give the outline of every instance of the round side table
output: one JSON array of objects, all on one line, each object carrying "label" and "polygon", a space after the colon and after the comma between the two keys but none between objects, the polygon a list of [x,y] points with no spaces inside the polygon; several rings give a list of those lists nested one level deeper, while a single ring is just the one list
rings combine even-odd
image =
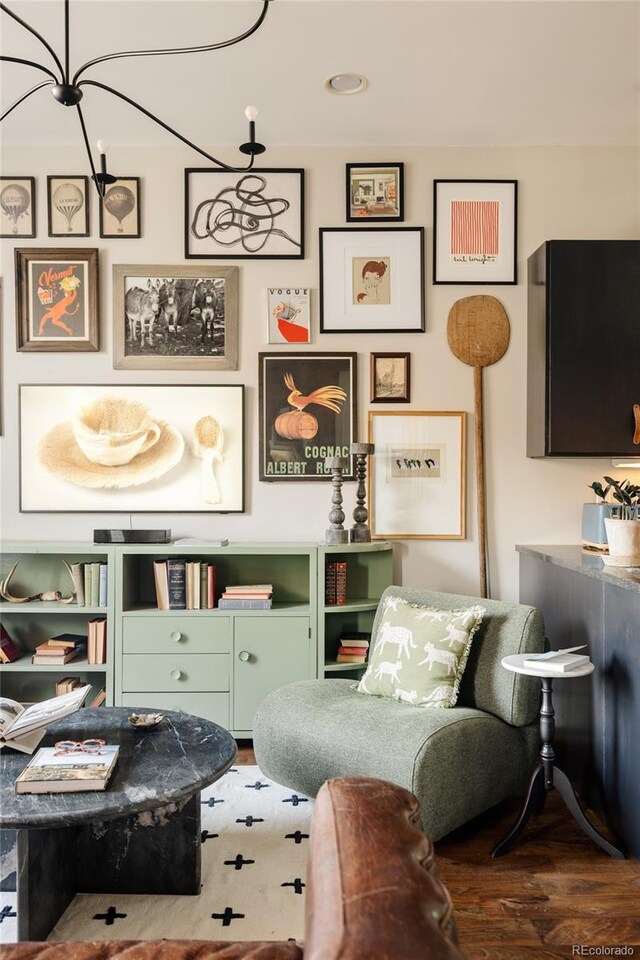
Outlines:
[{"label": "round side table", "polygon": [[556,787],[572,815],[584,832],[609,855],[617,859],[625,859],[625,854],[605,839],[588,820],[578,803],[574,790],[566,774],[555,764],[554,737],[555,732],[554,713],[552,698],[554,679],[570,679],[590,675],[594,670],[594,664],[589,662],[565,673],[552,672],[545,669],[544,661],[540,662],[539,669],[524,665],[524,660],[531,658],[531,654],[510,655],[502,659],[502,666],[513,672],[541,678],[542,684],[542,702],[540,712],[540,735],[541,743],[540,760],[531,777],[524,805],[515,824],[503,839],[496,844],[490,855],[495,858],[505,854],[525,828],[530,817],[542,813],[548,792]]}]

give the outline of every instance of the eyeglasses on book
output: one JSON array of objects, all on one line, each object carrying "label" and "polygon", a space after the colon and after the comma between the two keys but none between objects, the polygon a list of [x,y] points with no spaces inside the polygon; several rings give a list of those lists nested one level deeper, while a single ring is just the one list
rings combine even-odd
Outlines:
[{"label": "eyeglasses on book", "polygon": [[106,746],[106,741],[98,738],[91,738],[83,741],[65,740],[58,741],[54,745],[55,755],[66,755],[76,753],[100,754],[102,747]]}]

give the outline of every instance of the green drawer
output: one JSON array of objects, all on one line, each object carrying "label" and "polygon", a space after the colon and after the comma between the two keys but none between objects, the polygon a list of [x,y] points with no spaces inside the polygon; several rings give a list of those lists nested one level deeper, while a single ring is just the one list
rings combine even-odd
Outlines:
[{"label": "green drawer", "polygon": [[229,724],[229,695],[225,693],[156,693],[143,692],[124,694],[122,700],[124,706],[133,707],[144,707],[160,712],[164,710],[181,711],[209,720],[227,728]]},{"label": "green drawer", "polygon": [[139,617],[123,617],[123,653],[128,654],[144,653],[149,654],[165,654],[182,653],[197,654],[230,652],[231,637],[230,618],[213,616],[201,617],[173,615],[168,616],[163,613],[158,615]]},{"label": "green drawer", "polygon": [[127,691],[208,692],[229,692],[229,656],[225,654],[191,654],[177,653],[173,655],[162,654],[154,656],[135,654],[123,655],[123,690]]}]

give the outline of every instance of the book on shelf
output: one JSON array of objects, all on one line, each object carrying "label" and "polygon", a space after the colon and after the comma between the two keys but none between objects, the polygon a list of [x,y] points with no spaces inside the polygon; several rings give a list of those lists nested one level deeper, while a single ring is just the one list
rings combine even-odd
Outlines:
[{"label": "book on shelf", "polygon": [[262,592],[273,593],[273,584],[244,584],[242,585],[228,585],[224,588],[226,593]]},{"label": "book on shelf", "polygon": [[102,688],[90,704],[88,704],[89,707],[96,708],[102,705],[106,700],[106,689]]},{"label": "book on shelf", "polygon": [[10,663],[20,659],[22,655],[20,650],[11,638],[4,625],[0,624],[0,662],[5,663]]},{"label": "book on shelf", "polygon": [[207,608],[211,609],[215,607],[216,599],[216,566],[213,564],[207,564]]},{"label": "book on shelf", "polygon": [[261,609],[271,609],[272,605],[271,598],[254,599],[240,598],[229,598],[221,597],[218,603],[218,607],[222,609],[250,609],[254,610]]},{"label": "book on shelf", "polygon": [[154,560],[154,578],[156,593],[157,609],[212,609],[215,605],[215,565],[204,560],[200,561],[188,560],[182,558]]},{"label": "book on shelf", "polygon": [[367,653],[367,648],[346,646],[341,644],[337,653],[342,654],[352,655],[357,657],[361,657],[363,661],[366,657]]},{"label": "book on shelf", "polygon": [[74,563],[70,564],[71,575],[74,583],[77,604],[81,606],[93,606],[106,607],[108,601],[107,578],[107,564],[103,562],[86,562],[84,563]]},{"label": "book on shelf", "polygon": [[99,600],[98,605],[101,607],[107,607],[107,564],[101,561],[98,566],[98,586]]},{"label": "book on shelf", "polygon": [[225,546],[229,543],[228,538],[213,539],[193,537],[182,537],[184,538],[179,538],[173,541],[175,545],[186,546],[212,545]]},{"label": "book on shelf", "polygon": [[106,663],[106,633],[107,623],[106,618],[94,618],[88,622],[88,636],[87,659],[88,664],[102,664]]},{"label": "book on shelf", "polygon": [[155,560],[153,566],[157,608],[161,610],[166,610],[170,608],[169,595],[169,588],[167,562],[166,560]]},{"label": "book on shelf", "polygon": [[227,599],[268,599],[272,597],[272,590],[264,591],[229,591],[227,588],[221,595],[222,598]]},{"label": "book on shelf", "polygon": [[60,696],[70,692],[80,686],[81,686],[81,681],[79,677],[69,676],[56,681],[55,686],[55,692],[56,696]]},{"label": "book on shelf", "polygon": [[186,560],[185,565],[186,597],[186,609],[200,609],[200,593],[201,571],[201,561]]},{"label": "book on shelf", "polygon": [[32,664],[54,666],[65,664],[86,656],[86,644],[72,649],[60,650],[54,653],[39,651],[33,654],[31,658]]},{"label": "book on shelf", "polygon": [[118,745],[102,745],[95,752],[77,751],[62,753],[54,747],[41,748],[15,780],[15,793],[20,794],[37,794],[104,790],[116,764],[119,751]]},{"label": "book on shelf", "polygon": [[84,574],[83,565],[78,562],[70,563],[70,569],[75,591],[77,605],[81,606],[85,606]]},{"label": "book on shelf", "polygon": [[18,702],[5,697],[0,699],[0,749],[10,747],[26,753],[32,753],[37,746],[45,732],[46,725],[75,712],[84,704],[92,685],[85,685],[65,694],[25,707]]},{"label": "book on shelf", "polygon": [[64,648],[73,648],[82,643],[86,643],[87,638],[85,634],[63,633],[51,637],[47,642],[50,646]]},{"label": "book on shelf", "polygon": [[336,657],[336,663],[358,663],[365,664],[366,662],[365,657],[359,654],[350,654],[339,651]]},{"label": "book on shelf", "polygon": [[343,561],[327,561],[325,565],[325,605],[329,606],[346,604],[347,596],[347,564]]},{"label": "book on shelf", "polygon": [[591,662],[589,655],[581,655],[569,653],[558,653],[557,656],[542,658],[533,657],[523,660],[523,666],[529,669],[533,668],[542,672],[565,673]]},{"label": "book on shelf", "polygon": [[184,558],[170,558],[166,561],[167,567],[169,598],[169,609],[186,609],[186,562]]},{"label": "book on shelf", "polygon": [[208,565],[204,560],[200,566],[200,598],[199,609],[207,609],[208,603]]},{"label": "book on shelf", "polygon": [[91,568],[91,606],[100,606],[100,563],[96,562],[90,564]]}]

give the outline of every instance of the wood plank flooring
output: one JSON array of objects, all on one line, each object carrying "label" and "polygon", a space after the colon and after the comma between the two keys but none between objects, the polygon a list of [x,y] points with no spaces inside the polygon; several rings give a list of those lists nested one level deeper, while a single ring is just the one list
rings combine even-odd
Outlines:
[{"label": "wood plank flooring", "polygon": [[[640,960],[640,863],[635,860],[620,861],[611,859],[590,841],[569,815],[560,796],[552,793],[541,816],[532,818],[524,834],[510,852],[494,861],[489,856],[494,843],[508,831],[520,809],[521,799],[505,802],[436,844],[437,868],[453,899],[461,949],[468,960],[559,960],[579,956],[578,947],[632,947],[630,955]],[[250,740],[241,743],[237,763],[256,763]],[[607,830],[590,814],[595,825],[607,836]]]}]

